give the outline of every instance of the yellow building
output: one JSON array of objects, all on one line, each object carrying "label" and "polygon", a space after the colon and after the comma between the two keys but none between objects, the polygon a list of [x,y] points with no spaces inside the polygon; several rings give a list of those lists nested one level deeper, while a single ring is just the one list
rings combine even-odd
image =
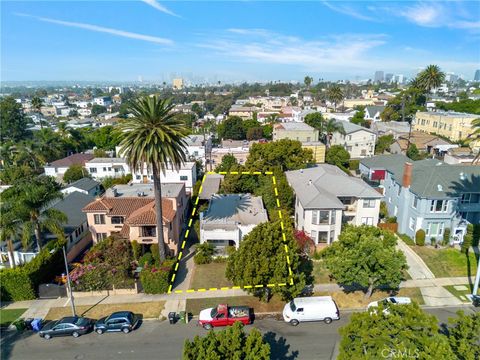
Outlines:
[{"label": "yellow building", "polygon": [[312,150],[315,163],[325,163],[326,145],[319,141],[316,142],[306,142],[302,143],[302,148]]},{"label": "yellow building", "polygon": [[456,141],[465,139],[474,132],[471,122],[475,119],[480,117],[479,115],[453,112],[417,112],[414,119],[413,130],[437,134],[446,137],[452,141]]},{"label": "yellow building", "polygon": [[338,104],[338,105],[342,105],[346,108],[354,108],[357,106],[366,106],[375,105],[375,101],[379,100],[375,98],[364,98],[366,99],[360,98],[356,98],[358,99],[347,99],[343,100],[343,102]]},{"label": "yellow building", "polygon": [[184,85],[183,80],[182,78],[177,78],[173,79],[173,88],[178,90],[182,89]]}]

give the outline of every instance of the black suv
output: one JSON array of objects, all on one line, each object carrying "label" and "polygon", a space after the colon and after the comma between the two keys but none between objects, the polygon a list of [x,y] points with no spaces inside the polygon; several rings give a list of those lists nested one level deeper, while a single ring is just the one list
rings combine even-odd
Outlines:
[{"label": "black suv", "polygon": [[79,336],[87,333],[92,327],[92,320],[90,319],[76,316],[74,317],[65,317],[61,319],[56,321],[52,321],[48,323],[40,330],[39,335],[45,339],[49,339],[55,336],[68,336],[79,337]]},{"label": "black suv", "polygon": [[127,311],[123,311],[119,312],[115,312],[108,316],[100,319],[96,322],[94,326],[94,330],[99,334],[103,334],[105,332],[121,332],[128,333],[134,329],[138,323],[139,319],[136,315],[131,312]]}]

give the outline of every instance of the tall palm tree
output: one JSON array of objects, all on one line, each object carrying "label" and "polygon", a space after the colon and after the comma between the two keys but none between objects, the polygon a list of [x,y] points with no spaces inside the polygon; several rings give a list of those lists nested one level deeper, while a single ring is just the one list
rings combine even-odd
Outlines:
[{"label": "tall palm tree", "polygon": [[39,131],[35,132],[34,137],[40,150],[38,151],[45,156],[46,163],[60,158],[64,156],[64,148],[62,140],[59,135],[54,132],[51,129],[47,128]]},{"label": "tall palm tree", "polygon": [[328,88],[327,93],[327,97],[330,101],[334,103],[334,110],[336,113],[336,108],[338,103],[342,101],[344,97],[344,95],[340,86],[335,84]]},{"label": "tall palm tree", "polygon": [[329,148],[330,146],[331,139],[334,133],[339,133],[343,135],[345,135],[345,131],[342,123],[337,121],[334,119],[329,119],[325,124],[323,129],[325,138],[326,140],[326,147]]},{"label": "tall palm tree", "polygon": [[145,164],[152,173],[154,182],[155,205],[157,225],[157,238],[160,256],[160,260],[164,261],[166,257],[163,228],[163,221],[161,201],[161,190],[160,171],[164,172],[169,165],[177,169],[187,160],[186,153],[186,143],[183,138],[189,133],[183,122],[177,118],[173,112],[174,105],[168,100],[155,97],[144,96],[130,103],[129,110],[133,117],[123,120],[118,126],[120,142],[120,153],[124,154],[130,167],[136,170],[143,170]]},{"label": "tall palm tree", "polygon": [[23,228],[22,243],[26,248],[34,232],[38,251],[42,248],[42,231],[47,230],[59,238],[63,238],[64,234],[63,229],[61,224],[67,222],[68,219],[64,213],[54,208],[49,208],[55,201],[60,200],[63,196],[59,189],[59,186],[52,177],[44,176],[40,176],[33,179],[21,181],[16,184],[2,193],[2,202],[5,202],[21,219]]},{"label": "tall palm tree", "polygon": [[15,269],[14,253],[13,242],[17,239],[21,238],[20,222],[15,211],[7,204],[2,204],[1,209],[2,216],[0,218],[0,241],[6,242],[7,244],[8,251],[10,255],[10,267]]},{"label": "tall palm tree", "polygon": [[418,80],[419,84],[425,91],[430,92],[432,89],[440,87],[445,80],[445,73],[441,71],[440,67],[436,65],[428,65],[423,71],[418,74]]},{"label": "tall palm tree", "polygon": [[[43,105],[43,99],[37,96],[34,96],[31,101],[32,108],[39,114],[41,115],[41,108]],[[42,130],[43,128],[43,123],[41,118],[40,120],[40,126]]]},{"label": "tall palm tree", "polygon": [[[477,118],[472,121],[471,125],[474,130],[473,133],[468,136],[470,142],[471,141],[480,141],[480,118]],[[474,164],[478,162],[480,162],[480,148],[478,152],[471,163]]]}]

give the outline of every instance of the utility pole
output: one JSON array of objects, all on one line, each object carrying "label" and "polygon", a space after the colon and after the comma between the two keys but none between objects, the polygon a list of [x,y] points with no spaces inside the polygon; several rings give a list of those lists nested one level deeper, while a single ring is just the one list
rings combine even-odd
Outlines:
[{"label": "utility pole", "polygon": [[73,316],[76,316],[75,306],[74,303],[74,299],[71,284],[70,277],[68,269],[68,265],[67,260],[65,246],[62,247],[64,260],[67,280],[67,287],[68,285],[70,299],[72,311]]}]

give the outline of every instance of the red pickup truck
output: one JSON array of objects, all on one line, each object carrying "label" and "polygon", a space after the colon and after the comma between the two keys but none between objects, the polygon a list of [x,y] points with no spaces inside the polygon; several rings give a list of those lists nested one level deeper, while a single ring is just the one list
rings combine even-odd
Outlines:
[{"label": "red pickup truck", "polygon": [[241,322],[245,325],[251,324],[252,320],[251,312],[249,307],[245,306],[229,306],[224,304],[220,304],[215,308],[210,308],[202,310],[199,315],[199,319],[198,324],[204,328],[208,330],[214,327],[225,326],[233,325],[236,322]]}]

